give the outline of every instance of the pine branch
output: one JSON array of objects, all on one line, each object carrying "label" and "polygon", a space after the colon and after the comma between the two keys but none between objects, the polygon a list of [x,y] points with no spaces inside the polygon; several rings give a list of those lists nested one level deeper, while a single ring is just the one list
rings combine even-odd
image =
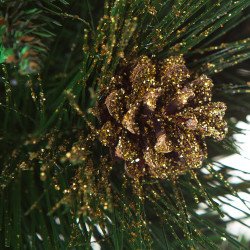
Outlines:
[{"label": "pine branch", "polygon": [[[219,217],[226,213],[221,210],[219,202],[230,205],[229,194],[248,206],[247,202],[239,196],[238,192],[249,192],[250,181],[243,179],[238,185],[229,182],[236,170],[211,160],[211,156],[238,152],[232,135],[241,131],[235,127],[236,123],[231,119],[244,120],[249,110],[249,75],[247,71],[250,48],[248,38],[226,39],[226,34],[246,21],[249,15],[244,15],[250,4],[248,0],[236,1],[220,0],[215,2],[210,0],[170,1],[123,0],[101,1],[51,1],[47,0],[33,1],[1,1],[2,16],[0,20],[1,36],[1,47],[0,116],[2,120],[0,127],[0,172],[0,248],[27,249],[37,248],[46,249],[91,249],[91,244],[98,243],[104,249],[222,249],[222,241],[237,249],[247,249],[246,244],[226,231],[226,225],[231,221],[243,222],[227,214],[228,218],[225,222]],[[161,60],[173,54],[183,54],[188,61],[188,67],[196,74],[205,73],[213,77],[215,88],[215,99],[226,102],[228,107],[229,137],[221,144],[209,141],[209,158],[202,169],[181,176],[176,180],[172,179],[162,180],[147,178],[140,182],[129,178],[125,173],[124,164],[111,157],[108,148],[101,145],[97,138],[100,126],[97,112],[94,108],[102,90],[109,92],[113,78],[128,62],[137,60],[141,55],[151,56],[154,60]],[[202,214],[198,212],[199,204],[207,204]],[[247,219],[250,213],[244,212]]]},{"label": "pine branch", "polygon": [[[25,74],[36,73],[40,71],[44,59],[48,52],[48,48],[45,44],[52,40],[54,34],[49,29],[55,25],[59,25],[59,23],[52,19],[49,12],[45,10],[44,4],[48,1],[23,1],[23,2],[12,0],[14,1],[7,1],[3,4],[2,9],[3,16],[1,16],[1,58],[0,63],[4,62],[14,64],[19,66],[19,70],[21,74]],[[49,4],[54,8],[53,4]]]}]

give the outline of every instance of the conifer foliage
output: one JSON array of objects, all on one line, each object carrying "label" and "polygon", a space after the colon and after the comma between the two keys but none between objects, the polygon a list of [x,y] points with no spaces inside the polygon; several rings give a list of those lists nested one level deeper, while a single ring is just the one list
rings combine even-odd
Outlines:
[{"label": "conifer foliage", "polygon": [[241,177],[238,183],[230,181],[244,172],[216,162],[217,156],[239,153],[233,135],[242,131],[235,126],[238,121],[245,121],[250,109],[249,92],[250,71],[249,0],[68,0],[1,0],[0,5],[0,232],[0,249],[90,249],[97,244],[104,249],[249,249],[249,244],[226,230],[227,224],[233,221],[237,221],[247,227],[243,220],[236,218],[221,209],[222,203],[242,212],[247,219],[250,214],[231,204],[231,197],[238,199],[247,209],[250,203],[240,194],[249,192],[250,181]]}]

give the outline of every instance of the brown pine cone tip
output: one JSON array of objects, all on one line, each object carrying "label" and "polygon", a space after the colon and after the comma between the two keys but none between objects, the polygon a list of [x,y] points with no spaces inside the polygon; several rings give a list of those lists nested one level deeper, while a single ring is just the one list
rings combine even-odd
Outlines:
[{"label": "brown pine cone tip", "polygon": [[191,169],[195,169],[200,167],[203,161],[207,156],[205,137],[211,137],[217,140],[223,140],[227,131],[227,125],[224,119],[226,107],[225,103],[211,101],[213,82],[206,75],[202,75],[194,80],[190,80],[190,73],[186,66],[182,56],[173,56],[160,63],[154,64],[148,56],[142,56],[137,63],[125,71],[122,76],[118,76],[114,77],[110,90],[104,102],[98,104],[101,113],[103,125],[99,132],[99,138],[103,145],[110,147],[116,156],[125,161],[125,169],[128,175],[133,178],[138,178],[145,175],[155,178],[166,178],[170,176],[176,177]]}]

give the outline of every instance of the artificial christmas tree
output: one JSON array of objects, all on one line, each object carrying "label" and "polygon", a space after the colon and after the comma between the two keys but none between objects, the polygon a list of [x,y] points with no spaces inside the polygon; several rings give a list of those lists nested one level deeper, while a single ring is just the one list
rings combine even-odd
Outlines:
[{"label": "artificial christmas tree", "polygon": [[[1,162],[0,189],[0,249],[91,249],[95,244],[104,249],[221,249],[226,246],[230,249],[247,249],[247,243],[242,242],[225,230],[228,222],[236,220],[242,222],[221,209],[218,200],[230,205],[230,196],[236,197],[247,207],[249,203],[240,196],[240,192],[248,192],[250,185],[248,179],[237,183],[230,182],[234,175],[233,169],[216,161],[216,157],[237,152],[233,134],[242,132],[236,127],[237,120],[244,120],[249,111],[249,71],[250,45],[248,25],[250,0],[233,1],[229,0],[151,0],[85,0],[81,1],[67,0],[30,0],[22,1],[6,0],[1,2],[0,30],[1,38],[0,131]],[[227,216],[229,220],[223,220],[223,216]],[[244,212],[248,218],[250,213]]]}]

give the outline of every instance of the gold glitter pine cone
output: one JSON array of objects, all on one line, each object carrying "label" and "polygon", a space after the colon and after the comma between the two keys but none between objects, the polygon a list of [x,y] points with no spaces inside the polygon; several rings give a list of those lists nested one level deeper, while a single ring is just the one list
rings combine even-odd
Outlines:
[{"label": "gold glitter pine cone", "polygon": [[120,76],[115,76],[104,101],[98,104],[103,125],[99,132],[99,138],[103,145],[110,147],[115,156],[125,161],[125,167],[127,174],[133,178],[138,178],[145,175],[156,178],[176,177],[191,169],[199,168],[207,155],[205,137],[211,137],[217,140],[223,140],[227,131],[227,125],[224,119],[226,104],[219,102],[211,102],[213,82],[205,74],[192,80],[188,69],[182,56],[173,56],[155,65],[148,56],[143,56],[131,67],[125,68]]}]

